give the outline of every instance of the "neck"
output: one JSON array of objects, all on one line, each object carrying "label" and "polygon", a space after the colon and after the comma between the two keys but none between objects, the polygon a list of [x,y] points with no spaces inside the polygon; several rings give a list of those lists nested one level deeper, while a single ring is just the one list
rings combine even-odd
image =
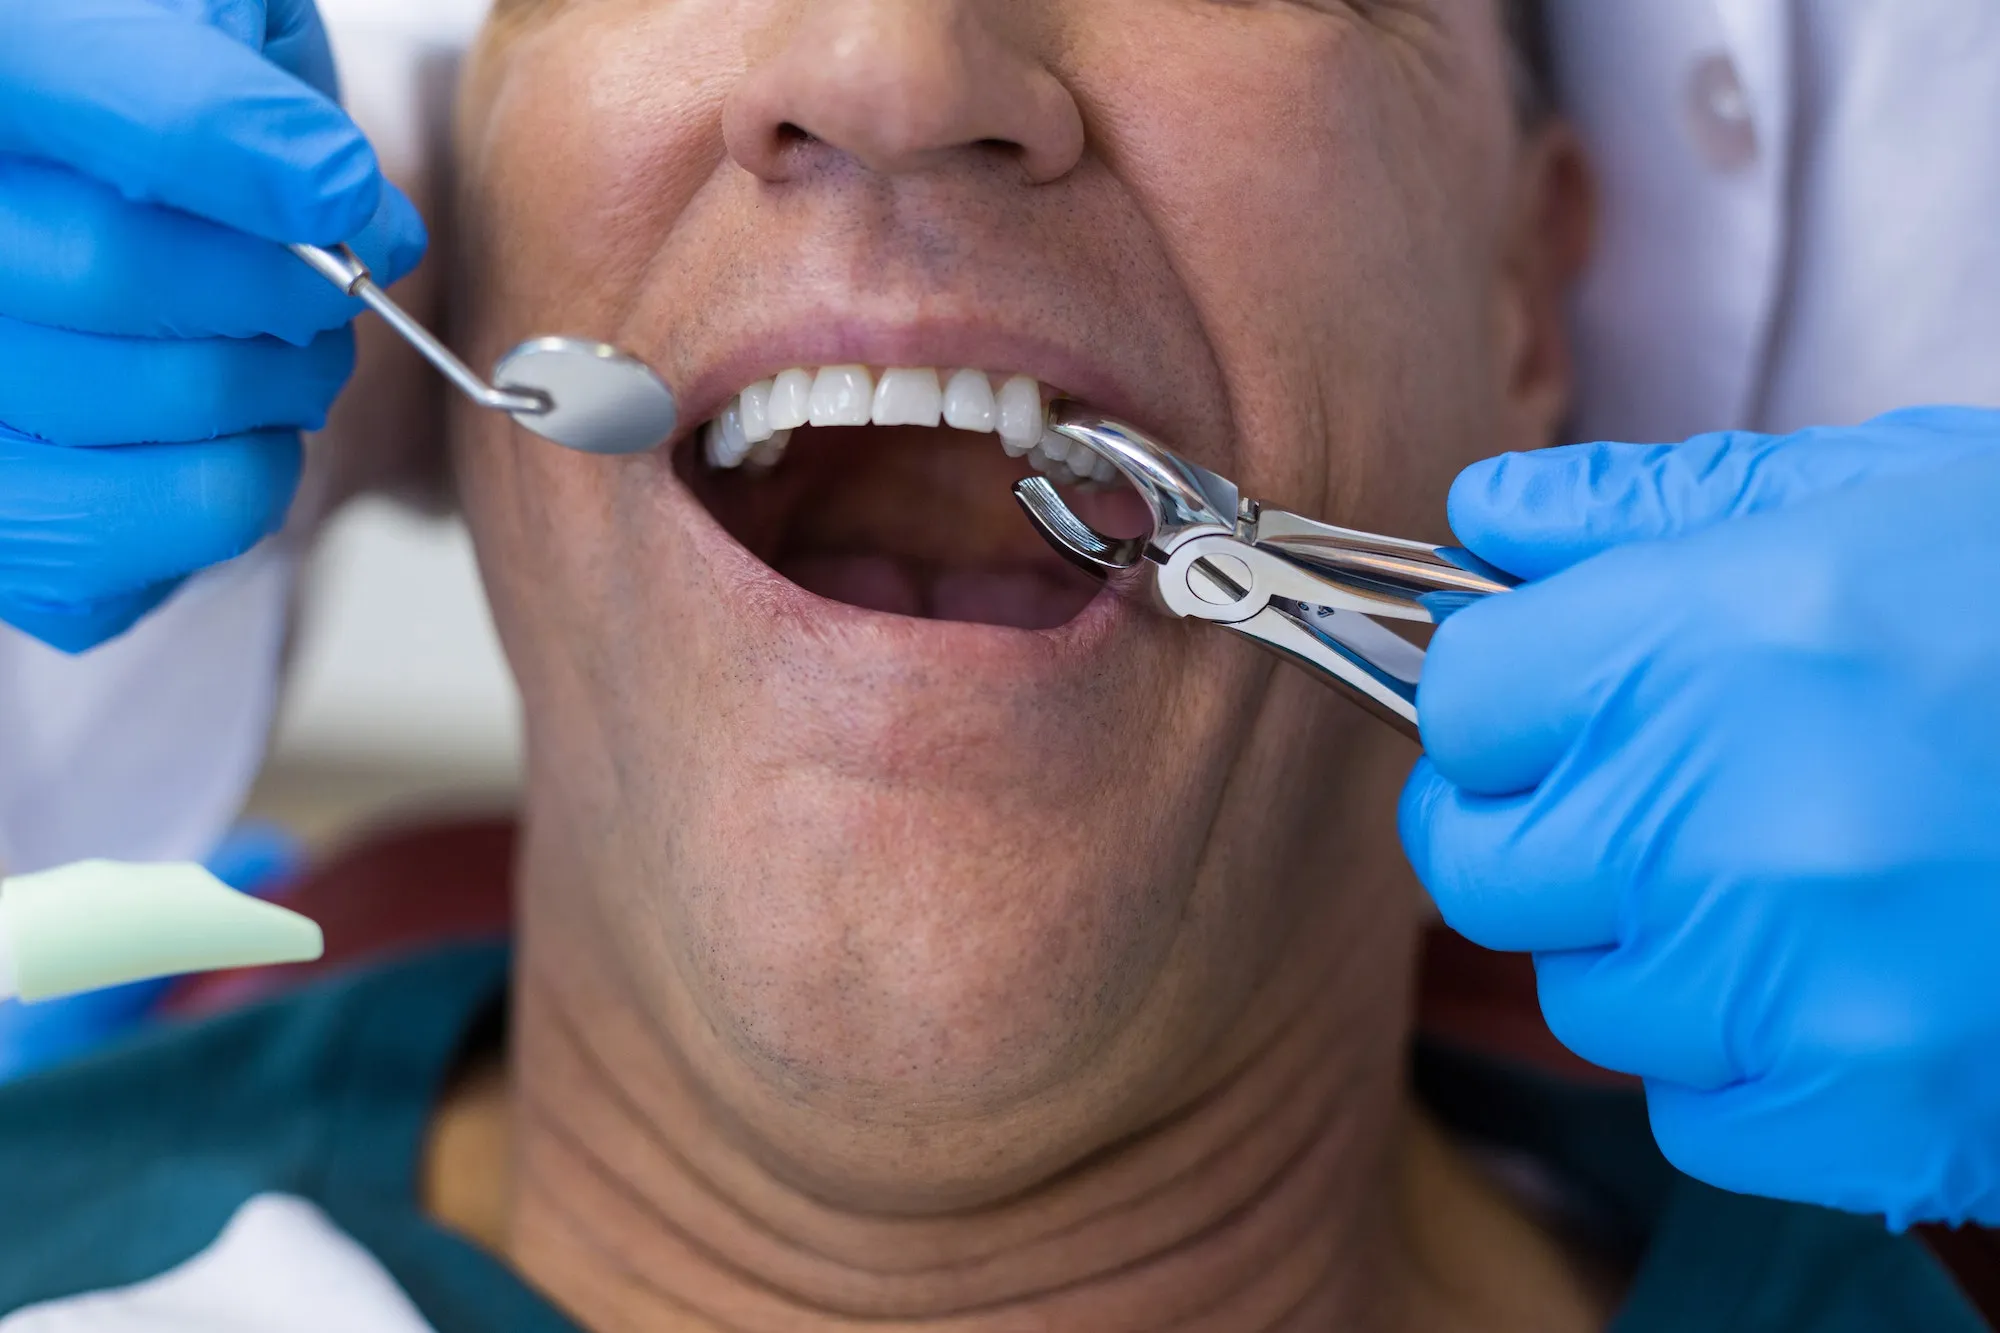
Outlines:
[{"label": "neck", "polygon": [[1383,1215],[1399,1179],[1400,1055],[1362,1049],[1302,1017],[1287,1024],[1216,1091],[1192,1108],[1037,1188],[998,1205],[931,1218],[868,1217],[798,1192],[760,1164],[686,1079],[679,1062],[553,959],[524,952],[516,990],[514,1129],[516,1174],[509,1244],[523,1271],[596,1331],[831,1329],[867,1319],[874,1328],[1162,1330],[1212,1328],[1241,1332],[1394,1326],[1398,1230]]},{"label": "neck", "polygon": [[1109,1146],[993,1203],[898,1216],[849,1205],[810,1185],[814,1164],[791,1161],[730,1110],[732,1091],[706,1080],[584,922],[571,875],[556,874],[530,854],[524,869],[511,1042],[511,1192],[501,1233],[515,1266],[594,1333],[793,1333],[856,1328],[962,1333],[1023,1329],[1245,1333],[1595,1327],[1602,1310],[1575,1281],[1561,1252],[1480,1181],[1408,1106],[1404,1046],[1410,1022],[1407,988],[1380,982],[1414,953],[1414,928],[1386,878],[1380,893],[1339,895],[1350,911],[1336,923],[1300,931],[1295,951],[1192,1086],[1106,1133]]}]

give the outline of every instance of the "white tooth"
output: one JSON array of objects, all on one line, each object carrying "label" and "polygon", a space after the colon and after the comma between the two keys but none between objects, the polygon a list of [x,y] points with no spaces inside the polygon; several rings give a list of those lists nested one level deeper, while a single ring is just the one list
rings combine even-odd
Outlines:
[{"label": "white tooth", "polygon": [[873,385],[867,368],[855,365],[821,367],[812,385],[808,423],[816,427],[867,425],[870,419],[873,395]]},{"label": "white tooth", "polygon": [[943,390],[943,417],[946,424],[957,430],[991,433],[995,430],[997,413],[994,397],[988,378],[983,372],[962,368],[953,374]]},{"label": "white tooth", "polygon": [[718,468],[734,467],[739,460],[730,458],[723,440],[720,419],[711,419],[704,428],[704,452],[709,465]]},{"label": "white tooth", "polygon": [[1108,484],[1118,479],[1120,474],[1117,468],[1107,456],[1093,452],[1092,473],[1095,480]]},{"label": "white tooth", "polygon": [[1000,441],[1004,451],[1008,456],[1017,458],[1031,454],[1040,455],[1035,443],[1025,441],[1011,440],[1003,436]]},{"label": "white tooth", "polygon": [[1066,461],[1070,455],[1072,444],[1068,438],[1053,430],[1045,430],[1038,442],[1038,448],[1054,461]]},{"label": "white tooth", "polygon": [[1031,446],[1026,452],[1028,462],[1033,470],[1044,475],[1048,474],[1055,465],[1041,449]]},{"label": "white tooth", "polygon": [[749,454],[749,460],[754,467],[765,468],[775,466],[782,457],[793,433],[791,428],[777,431],[751,448]]},{"label": "white tooth", "polygon": [[1020,443],[1023,453],[1042,437],[1045,426],[1045,417],[1038,380],[1025,376],[1015,376],[1004,383],[997,397],[998,431],[1004,441]]},{"label": "white tooth", "polygon": [[874,424],[885,426],[916,426],[937,427],[941,421],[942,394],[936,370],[928,368],[885,370],[875,390],[871,415]]},{"label": "white tooth", "polygon": [[805,425],[809,418],[811,393],[814,381],[811,371],[796,368],[787,370],[776,376],[766,404],[766,423],[772,431],[789,430]]},{"label": "white tooth", "polygon": [[733,399],[717,419],[720,435],[720,443],[725,461],[724,466],[733,467],[741,463],[750,450],[743,426],[739,404]]},{"label": "white tooth", "polygon": [[768,420],[768,404],[773,385],[773,380],[762,380],[744,389],[739,397],[741,421],[746,440],[753,445],[768,439],[774,431]]}]

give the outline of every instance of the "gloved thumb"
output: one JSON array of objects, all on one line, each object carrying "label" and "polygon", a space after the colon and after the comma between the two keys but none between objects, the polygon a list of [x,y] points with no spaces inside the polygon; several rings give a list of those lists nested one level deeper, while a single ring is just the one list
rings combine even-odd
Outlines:
[{"label": "gloved thumb", "polygon": [[1782,437],[1735,431],[1701,436],[1679,445],[1587,444],[1505,455],[1475,464],[1457,477],[1449,496],[1449,523],[1462,544],[1483,559],[1523,579],[1544,578],[1614,546],[1684,535],[1734,517],[1791,506],[1868,480],[1946,466],[1977,453],[2000,454],[2000,411],[1952,407],[1907,409],[1852,428],[1820,428]]}]

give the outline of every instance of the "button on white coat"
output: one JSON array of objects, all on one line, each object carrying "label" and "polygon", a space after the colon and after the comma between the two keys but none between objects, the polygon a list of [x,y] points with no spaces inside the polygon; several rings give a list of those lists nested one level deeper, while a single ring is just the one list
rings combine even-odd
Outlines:
[{"label": "button on white coat", "polygon": [[1688,89],[1690,122],[1696,143],[1704,159],[1717,171],[1734,172],[1748,167],[1757,159],[1758,141],[1751,101],[1736,65],[1728,55],[1717,53],[1698,61],[1692,72]]}]

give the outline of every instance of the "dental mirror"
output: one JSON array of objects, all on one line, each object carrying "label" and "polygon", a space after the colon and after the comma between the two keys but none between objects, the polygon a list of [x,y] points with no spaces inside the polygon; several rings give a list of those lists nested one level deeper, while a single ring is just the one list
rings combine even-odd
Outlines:
[{"label": "dental mirror", "polygon": [[475,404],[506,412],[527,429],[566,447],[586,453],[613,455],[646,451],[665,441],[674,431],[679,410],[673,393],[648,366],[607,343],[564,337],[537,337],[517,346],[496,364],[492,385],[482,380],[374,282],[366,265],[345,245],[331,250],[296,243],[288,248],[343,292],[364,302]]}]

